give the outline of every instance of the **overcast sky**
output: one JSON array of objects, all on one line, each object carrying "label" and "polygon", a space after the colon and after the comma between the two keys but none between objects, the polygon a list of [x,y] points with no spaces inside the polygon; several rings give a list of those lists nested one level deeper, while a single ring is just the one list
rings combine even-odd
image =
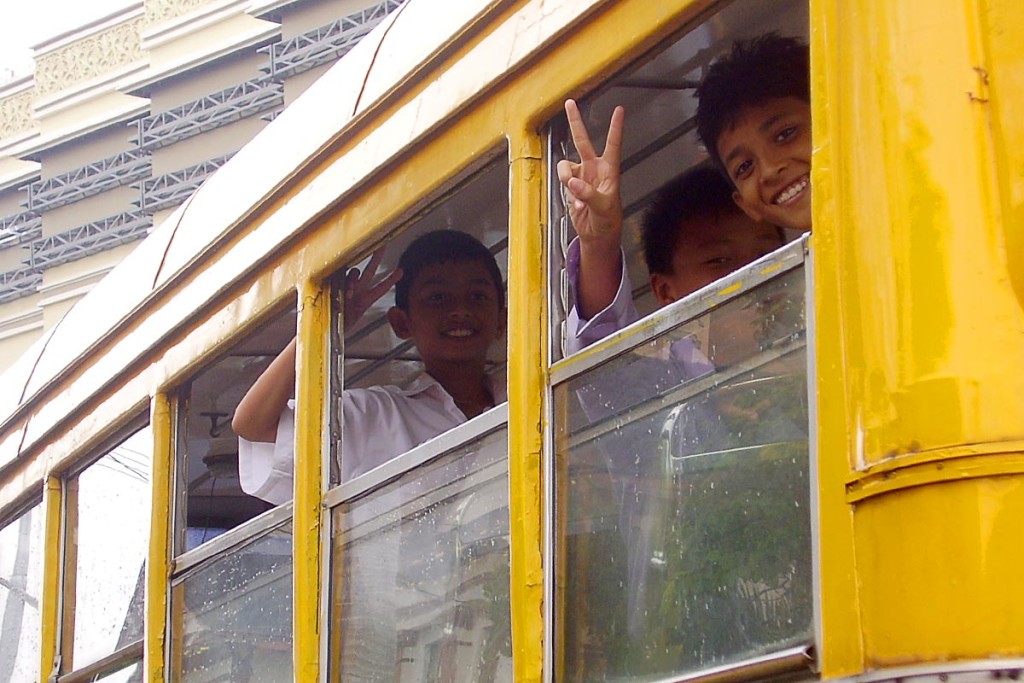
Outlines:
[{"label": "overcast sky", "polygon": [[13,77],[27,74],[32,70],[31,46],[132,4],[134,0],[0,0],[0,83],[7,82]]}]

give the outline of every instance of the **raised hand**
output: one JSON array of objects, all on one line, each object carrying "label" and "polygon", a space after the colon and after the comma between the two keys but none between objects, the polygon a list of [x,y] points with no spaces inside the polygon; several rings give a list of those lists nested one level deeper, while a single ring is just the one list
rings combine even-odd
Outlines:
[{"label": "raised hand", "polygon": [[383,277],[379,282],[373,283],[376,273],[385,254],[385,249],[381,248],[374,252],[368,264],[362,273],[356,268],[352,268],[346,273],[345,282],[345,305],[344,326],[346,332],[351,331],[369,308],[395,285],[402,277],[402,269],[397,269]]},{"label": "raised hand", "polygon": [[620,176],[620,161],[624,116],[624,109],[620,106],[613,111],[604,150],[601,156],[597,156],[576,102],[570,99],[564,105],[573,140],[581,160],[577,163],[566,160],[559,161],[557,165],[558,176],[568,195],[570,217],[582,243],[601,243],[618,248],[623,220],[623,212],[619,186]]}]

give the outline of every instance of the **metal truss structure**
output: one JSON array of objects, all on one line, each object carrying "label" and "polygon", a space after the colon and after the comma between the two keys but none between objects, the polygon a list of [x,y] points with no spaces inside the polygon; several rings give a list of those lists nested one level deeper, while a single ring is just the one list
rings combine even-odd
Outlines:
[{"label": "metal truss structure", "polygon": [[42,235],[42,218],[36,212],[27,211],[5,217],[0,218],[0,248],[6,248],[23,244],[36,239]]},{"label": "metal truss structure", "polygon": [[131,150],[78,168],[63,174],[31,183],[28,187],[27,208],[32,211],[40,212],[56,208],[147,177],[151,168],[149,155],[139,151]]},{"label": "metal truss structure", "polygon": [[[0,304],[35,293],[42,283],[43,271],[144,237],[153,226],[153,213],[183,203],[207,177],[223,165],[233,154],[211,159],[187,168],[153,178],[150,152],[228,124],[256,115],[269,122],[284,109],[284,79],[330,62],[344,55],[387,16],[402,6],[405,0],[384,0],[315,30],[259,50],[270,57],[262,69],[266,75],[208,95],[165,112],[133,120],[135,148],[46,179],[38,179],[18,189],[27,192],[20,204],[28,210],[0,218],[0,249],[22,248],[28,253],[22,267],[0,274]],[[140,191],[134,210],[80,226],[57,235],[43,237],[43,213],[124,186],[132,186]]]},{"label": "metal truss structure", "polygon": [[134,202],[144,213],[152,214],[157,211],[179,205],[193,193],[207,177],[226,163],[235,154],[233,153],[202,162],[196,165],[144,181],[135,186],[140,189],[140,198]]},{"label": "metal truss structure", "polygon": [[155,150],[219,127],[263,112],[282,105],[284,101],[283,85],[266,77],[260,77],[203,97],[165,112],[145,117],[137,121],[137,133],[135,141],[140,151]]},{"label": "metal truss structure", "polygon": [[27,264],[29,268],[41,270],[82,258],[144,237],[152,226],[152,216],[139,212],[126,212],[79,226],[69,231],[40,239],[31,243],[29,258]]},{"label": "metal truss structure", "polygon": [[280,81],[318,66],[338,59],[354,47],[357,43],[389,14],[401,6],[405,0],[385,0],[361,11],[350,14],[332,23],[288,40],[272,44],[259,50],[268,54],[270,63],[262,69],[275,81]]},{"label": "metal truss structure", "polygon": [[42,282],[42,271],[25,267],[12,271],[0,273],[0,304],[5,303],[35,293]]}]

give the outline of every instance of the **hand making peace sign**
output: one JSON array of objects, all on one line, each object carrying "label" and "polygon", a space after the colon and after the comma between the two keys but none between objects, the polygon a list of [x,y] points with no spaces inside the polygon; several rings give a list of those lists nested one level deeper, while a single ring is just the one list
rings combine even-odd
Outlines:
[{"label": "hand making peace sign", "polygon": [[576,102],[570,99],[565,102],[565,109],[573,140],[580,157],[579,164],[565,159],[557,163],[557,174],[568,195],[570,217],[581,242],[601,242],[618,248],[623,220],[623,212],[619,186],[620,174],[620,161],[624,116],[624,109],[620,106],[613,111],[604,150],[601,156],[597,156]]}]

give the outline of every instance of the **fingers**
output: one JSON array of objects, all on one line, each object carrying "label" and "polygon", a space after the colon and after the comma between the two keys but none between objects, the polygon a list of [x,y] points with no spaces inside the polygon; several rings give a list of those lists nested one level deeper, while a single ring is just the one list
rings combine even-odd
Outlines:
[{"label": "fingers", "polygon": [[569,98],[565,103],[566,114],[574,144],[580,156],[582,162],[596,157],[596,155],[587,130],[576,102]]},{"label": "fingers", "polygon": [[364,275],[368,280],[374,277],[384,257],[386,251],[385,247],[381,247],[373,252],[371,258],[364,271]]},{"label": "fingers", "polygon": [[556,170],[559,180],[563,185],[567,185],[570,179],[576,176],[578,173],[580,165],[567,160],[560,160],[556,166]]},{"label": "fingers", "polygon": [[617,170],[620,163],[625,112],[623,106],[617,106],[614,110],[610,122],[603,157]]}]

